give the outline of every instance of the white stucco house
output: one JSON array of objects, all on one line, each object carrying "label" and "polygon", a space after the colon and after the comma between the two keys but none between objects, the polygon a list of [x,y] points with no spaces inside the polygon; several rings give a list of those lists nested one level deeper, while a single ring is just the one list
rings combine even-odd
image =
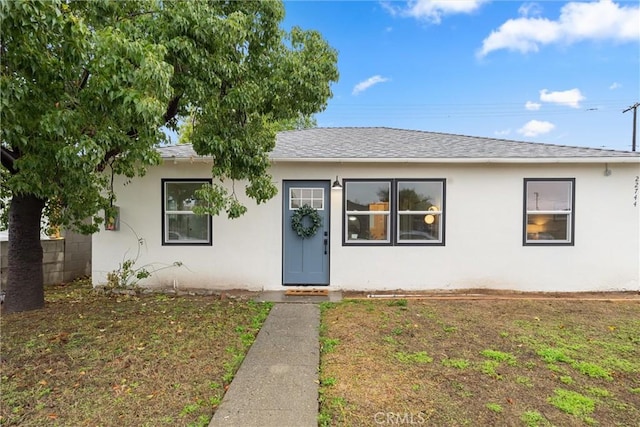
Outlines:
[{"label": "white stucco house", "polygon": [[[163,269],[144,281],[144,286],[168,288],[222,290],[226,289],[279,290],[302,285],[326,286],[331,290],[442,290],[487,288],[491,289],[558,292],[640,290],[640,153],[533,143],[388,128],[319,128],[279,133],[270,171],[280,193],[266,204],[258,205],[247,199],[248,212],[240,218],[196,216],[190,211],[195,201],[192,192],[210,179],[211,158],[198,157],[188,145],[160,148],[164,163],[149,170],[146,176],[127,183],[115,180],[120,226],[116,231],[103,230],[93,236],[93,282],[102,284],[122,259],[136,253],[137,235],[144,240],[138,264],[168,265],[180,260],[185,266]],[[322,222],[312,237],[301,238],[291,226],[292,215],[303,205],[313,206]],[[306,231],[311,223],[309,215],[301,220]],[[336,180],[340,187],[331,189]]]}]

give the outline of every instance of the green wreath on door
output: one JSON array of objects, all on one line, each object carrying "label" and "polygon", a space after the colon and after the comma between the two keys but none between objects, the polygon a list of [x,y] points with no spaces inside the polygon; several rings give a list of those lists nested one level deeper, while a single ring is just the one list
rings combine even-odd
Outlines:
[{"label": "green wreath on door", "polygon": [[[291,218],[291,226],[298,236],[305,238],[309,238],[314,236],[322,225],[322,218],[318,213],[318,211],[307,204],[306,204],[295,211]],[[310,221],[310,225],[305,227],[304,222],[304,217],[308,217]]]}]

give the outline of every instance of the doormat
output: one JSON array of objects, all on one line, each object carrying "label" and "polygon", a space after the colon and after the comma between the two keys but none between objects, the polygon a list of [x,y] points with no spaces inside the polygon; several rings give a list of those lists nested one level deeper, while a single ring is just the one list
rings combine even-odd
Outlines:
[{"label": "doormat", "polygon": [[309,289],[307,290],[303,289],[301,290],[289,290],[285,291],[285,295],[288,296],[328,296],[328,290]]}]

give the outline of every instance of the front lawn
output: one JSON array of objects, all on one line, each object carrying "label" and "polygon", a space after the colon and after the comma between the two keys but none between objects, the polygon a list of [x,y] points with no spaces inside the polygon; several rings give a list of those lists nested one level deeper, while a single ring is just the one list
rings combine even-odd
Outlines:
[{"label": "front lawn", "polygon": [[640,301],[622,302],[539,300],[479,300],[473,301],[381,300],[363,299],[323,305],[321,337],[321,397],[319,421],[322,426],[416,425],[439,426],[637,426],[640,419]]},{"label": "front lawn", "polygon": [[155,295],[141,297],[100,295],[94,292],[86,280],[72,284],[45,287],[46,306],[43,310],[1,316],[2,343],[0,365],[0,425],[41,426],[45,425],[78,426],[170,426],[181,425],[206,426],[232,378],[269,311],[270,305],[211,297]]}]

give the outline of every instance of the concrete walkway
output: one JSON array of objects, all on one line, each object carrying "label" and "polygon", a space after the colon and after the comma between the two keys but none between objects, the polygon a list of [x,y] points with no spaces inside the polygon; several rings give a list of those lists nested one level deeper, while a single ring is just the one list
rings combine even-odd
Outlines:
[{"label": "concrete walkway", "polygon": [[277,303],[273,307],[251,348],[224,396],[208,427],[228,426],[247,427],[295,427],[317,426],[318,402],[319,331],[320,317],[318,305],[309,303]]}]

